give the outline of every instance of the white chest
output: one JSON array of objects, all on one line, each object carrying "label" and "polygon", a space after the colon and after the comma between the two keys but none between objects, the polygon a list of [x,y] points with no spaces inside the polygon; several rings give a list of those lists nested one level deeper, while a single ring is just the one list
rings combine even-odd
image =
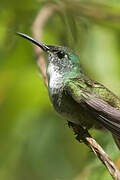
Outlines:
[{"label": "white chest", "polygon": [[59,89],[62,85],[63,81],[63,77],[61,73],[59,72],[58,67],[54,66],[52,65],[54,64],[49,64],[47,71],[49,82],[49,87],[52,91],[52,88],[54,90],[55,89]]}]

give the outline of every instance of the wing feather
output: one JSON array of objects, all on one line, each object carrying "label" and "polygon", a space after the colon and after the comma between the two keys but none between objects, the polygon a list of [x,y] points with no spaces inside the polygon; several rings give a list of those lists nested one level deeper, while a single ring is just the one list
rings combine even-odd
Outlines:
[{"label": "wing feather", "polygon": [[78,103],[84,108],[86,109],[86,113],[87,112],[99,123],[114,134],[116,136],[120,137],[120,110],[119,110],[112,106],[101,98],[101,97],[92,94],[92,96],[91,97],[91,92],[87,91],[79,86],[79,88],[77,84],[76,86],[75,83],[71,83],[73,84],[67,84],[67,85],[66,89],[69,95]]}]

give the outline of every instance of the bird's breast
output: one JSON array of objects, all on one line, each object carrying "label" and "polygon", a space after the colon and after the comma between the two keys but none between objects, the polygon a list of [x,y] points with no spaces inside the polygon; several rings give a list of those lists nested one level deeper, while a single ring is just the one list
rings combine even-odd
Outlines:
[{"label": "bird's breast", "polygon": [[62,85],[63,81],[63,75],[59,72],[59,68],[53,65],[54,64],[49,64],[48,68],[47,68],[48,82],[49,88],[52,92],[56,89],[60,89]]},{"label": "bird's breast", "polygon": [[52,94],[51,99],[53,105],[56,111],[61,115],[67,120],[72,122],[76,124],[78,124],[87,128],[91,128],[93,125],[93,121],[91,121],[91,117],[87,114],[82,106],[74,101],[71,96],[70,96],[66,94],[62,91],[62,92],[56,94]]}]

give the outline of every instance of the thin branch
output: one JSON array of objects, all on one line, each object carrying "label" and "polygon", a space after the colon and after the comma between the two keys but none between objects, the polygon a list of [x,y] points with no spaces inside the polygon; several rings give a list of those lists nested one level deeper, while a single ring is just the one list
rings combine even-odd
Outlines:
[{"label": "thin branch", "polygon": [[[36,18],[33,24],[32,29],[33,34],[34,38],[40,40],[41,42],[43,35],[42,37],[43,33],[43,28],[49,18],[50,18],[57,8],[55,5],[47,4],[49,5],[47,5],[42,9],[41,9]],[[48,81],[46,73],[46,63],[45,59],[43,55],[43,51],[37,46],[34,46],[35,53],[37,57],[37,63],[41,73],[43,79],[46,86],[48,86]]]},{"label": "thin branch", "polygon": [[80,126],[74,124],[70,122],[69,121],[69,126],[71,126],[72,127],[74,131],[77,136],[76,138],[78,141],[82,140],[94,153],[102,162],[106,167],[110,173],[113,178],[113,179],[118,180],[120,180],[120,173],[119,171],[113,162],[109,157],[107,154],[108,153],[105,153],[101,146],[93,139],[86,129],[85,129]]},{"label": "thin branch", "polygon": [[[79,141],[82,140],[93,152],[101,161],[105,166],[108,170],[112,177],[116,180],[120,180],[120,173],[116,166],[115,165],[109,157],[104,151],[101,147],[91,136],[88,132],[88,131],[84,129],[80,126],[76,125],[72,123],[68,123],[69,126],[73,128],[74,131],[77,136],[77,138],[75,138]],[[34,38],[38,40],[42,41],[43,29],[44,26],[50,17],[56,12],[57,8],[55,5],[50,4],[45,6],[39,11],[39,12],[36,18],[32,27],[32,30]],[[42,50],[39,47],[35,46],[34,46],[36,57],[37,55],[37,63],[40,70],[41,74],[46,86],[48,86],[48,81],[46,73],[46,65],[45,58],[44,58]]]}]

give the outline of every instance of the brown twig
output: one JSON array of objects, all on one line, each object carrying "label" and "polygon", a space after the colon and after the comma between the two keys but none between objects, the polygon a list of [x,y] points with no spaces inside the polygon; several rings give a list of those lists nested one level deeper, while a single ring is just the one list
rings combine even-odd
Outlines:
[{"label": "brown twig", "polygon": [[[55,11],[58,8],[54,5],[48,4],[50,5],[46,5],[43,9],[41,9],[36,18],[32,27],[32,30],[34,38],[40,40],[40,41],[42,40],[43,28],[46,23],[46,22],[52,15]],[[45,59],[43,55],[43,51],[37,46],[34,46],[35,53],[37,57],[37,63],[41,73],[43,79],[46,86],[48,86],[48,80],[46,74],[46,63]]]},{"label": "brown twig", "polygon": [[118,180],[120,180],[120,173],[116,166],[115,165],[109,157],[104,151],[100,145],[93,139],[86,129],[85,129],[80,126],[76,125],[72,123],[69,123],[69,126],[73,126],[72,127],[74,131],[77,136],[76,138],[78,141],[82,140],[94,153],[102,162],[107,168],[113,178],[113,179]]},{"label": "brown twig", "polygon": [[[120,180],[120,173],[116,166],[115,165],[109,157],[104,151],[101,147],[90,135],[87,130],[84,129],[80,126],[76,125],[72,123],[69,123],[69,124],[73,129],[75,133],[77,136],[77,140],[84,142],[93,152],[101,161],[106,167],[113,178],[114,179],[116,180]],[[42,39],[43,27],[46,23],[47,21],[53,14],[57,8],[55,5],[46,5],[41,9],[36,18],[32,27],[33,34],[34,38],[41,41]],[[48,81],[46,73],[46,65],[45,58],[44,58],[42,50],[39,47],[35,46],[34,47],[37,58],[37,63],[41,73],[43,79],[46,85],[47,87],[48,85]]]}]

